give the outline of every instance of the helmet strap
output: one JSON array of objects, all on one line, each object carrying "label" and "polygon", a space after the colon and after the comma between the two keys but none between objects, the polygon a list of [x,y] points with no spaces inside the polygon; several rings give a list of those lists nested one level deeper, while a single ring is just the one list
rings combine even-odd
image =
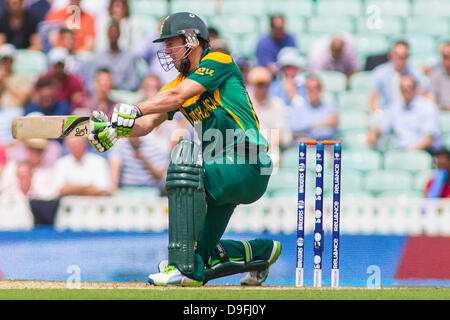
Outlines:
[{"label": "helmet strap", "polygon": [[191,63],[188,57],[184,58],[180,61],[180,67],[179,72],[185,75],[187,75],[189,72],[190,66],[191,68]]}]

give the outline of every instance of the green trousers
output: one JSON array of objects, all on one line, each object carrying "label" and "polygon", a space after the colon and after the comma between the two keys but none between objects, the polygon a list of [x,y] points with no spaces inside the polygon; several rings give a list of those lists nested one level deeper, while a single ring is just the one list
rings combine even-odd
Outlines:
[{"label": "green trousers", "polygon": [[[204,264],[212,264],[219,259],[215,249],[220,241],[227,254],[228,258],[234,260],[245,260],[246,249],[242,241],[230,240],[221,240],[234,210],[238,204],[249,204],[255,202],[264,194],[269,180],[272,163],[268,155],[264,152],[260,152],[257,163],[252,165],[247,162],[241,165],[236,161],[229,163],[205,163],[205,177],[204,182],[207,195],[207,214],[199,237],[194,274],[186,275],[200,281],[204,281]],[[269,239],[256,239],[251,242],[253,258],[257,260],[269,260],[273,245],[273,241]]]}]

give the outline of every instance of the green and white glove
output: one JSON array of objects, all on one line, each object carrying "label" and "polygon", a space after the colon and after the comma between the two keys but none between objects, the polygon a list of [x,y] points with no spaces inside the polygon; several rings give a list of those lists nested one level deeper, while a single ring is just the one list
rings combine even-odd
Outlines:
[{"label": "green and white glove", "polygon": [[111,124],[115,129],[118,137],[128,136],[131,135],[132,130],[135,122],[135,119],[142,116],[142,112],[137,106],[128,104],[116,104],[114,108],[113,114],[111,118]]},{"label": "green and white glove", "polygon": [[104,152],[110,149],[114,145],[117,140],[117,134],[115,130],[108,121],[106,114],[100,111],[93,111],[91,123],[91,132],[88,138],[90,142],[98,152]]}]

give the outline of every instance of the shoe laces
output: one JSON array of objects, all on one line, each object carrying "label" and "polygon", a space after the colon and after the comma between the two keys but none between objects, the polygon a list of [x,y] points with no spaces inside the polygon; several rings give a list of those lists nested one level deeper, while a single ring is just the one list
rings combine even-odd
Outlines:
[{"label": "shoe laces", "polygon": [[170,266],[166,267],[162,273],[167,274],[172,271],[177,269],[176,268],[174,265],[168,265]]}]

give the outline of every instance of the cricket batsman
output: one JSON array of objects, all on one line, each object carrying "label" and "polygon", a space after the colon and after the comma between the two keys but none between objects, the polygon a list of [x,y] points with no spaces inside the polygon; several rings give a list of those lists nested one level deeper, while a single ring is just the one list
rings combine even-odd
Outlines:
[{"label": "cricket batsman", "polygon": [[166,120],[171,120],[179,110],[194,127],[201,143],[197,144],[190,140],[182,139],[174,148],[167,173],[166,183],[169,205],[168,259],[159,263],[157,273],[148,275],[148,283],[159,286],[200,286],[213,279],[239,273],[248,272],[241,281],[242,285],[261,285],[267,277],[270,267],[279,257],[281,250],[280,242],[269,239],[260,238],[249,241],[221,240],[236,205],[253,203],[263,195],[266,189],[272,168],[272,163],[267,153],[268,142],[260,133],[258,120],[244,86],[242,76],[237,66],[229,55],[210,51],[207,25],[196,15],[185,11],[169,15],[162,24],[159,38],[153,42],[165,42],[165,49],[157,53],[161,66],[167,71],[174,67],[179,71],[178,77],[163,88],[155,95],[135,105],[117,104],[110,120],[103,112],[93,111],[93,121],[109,122],[108,126],[91,132],[89,140],[100,153],[112,147],[118,138],[129,136],[145,136]]}]

